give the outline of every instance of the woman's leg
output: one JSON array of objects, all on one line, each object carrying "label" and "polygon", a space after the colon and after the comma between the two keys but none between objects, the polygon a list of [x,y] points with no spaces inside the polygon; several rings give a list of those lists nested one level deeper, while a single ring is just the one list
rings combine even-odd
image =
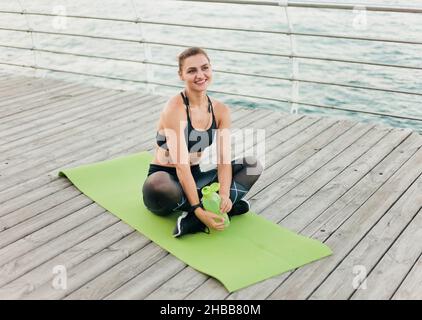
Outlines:
[{"label": "woman's leg", "polygon": [[155,171],[148,176],[144,183],[142,190],[144,204],[152,213],[162,216],[166,216],[171,214],[176,211],[185,211],[178,219],[174,230],[173,231],[173,236],[178,237],[187,233],[206,232],[206,226],[193,214],[188,214],[191,207],[185,195],[178,179],[171,174],[165,171]]},{"label": "woman's leg", "polygon": [[163,171],[157,171],[148,176],[143,185],[142,191],[143,195],[143,201],[146,207],[152,212],[158,215],[163,216],[169,215],[175,211],[184,211],[187,209],[188,205],[181,186],[177,179],[167,172]]},{"label": "woman's leg", "polygon": [[[263,166],[257,158],[253,156],[248,156],[239,158],[232,161],[233,175],[233,179],[236,183],[238,185],[244,190],[249,191],[261,175],[263,171]],[[241,196],[242,199],[246,193]]]},{"label": "woman's leg", "polygon": [[[144,204],[150,211],[158,215],[163,216],[169,215],[176,211],[189,211],[190,205],[177,178],[165,171],[157,171],[148,176],[144,183],[142,190]],[[235,159],[231,162],[232,166],[232,181],[230,189],[230,198],[233,204],[234,204],[243,198],[257,180],[263,171],[263,167],[255,157],[251,156]],[[218,176],[217,169],[216,168],[193,175],[196,182],[199,199],[202,197],[201,191],[202,187],[218,181]]]},{"label": "woman's leg", "polygon": [[[156,171],[148,176],[144,183],[142,191],[145,206],[152,212],[161,216],[169,215],[175,211],[187,211],[179,217],[172,235],[178,237],[188,233],[193,233],[201,231],[205,231],[206,227],[194,214],[187,214],[190,210],[190,205],[177,178],[165,171]],[[230,189],[230,197],[233,204],[233,209],[228,213],[234,215],[246,212],[249,206],[248,204],[245,211],[244,204],[239,203],[239,208],[235,208],[235,203],[239,202],[246,194],[259,177],[263,170],[261,164],[253,157],[245,157],[247,158],[236,159],[232,161],[232,181]],[[193,174],[197,189],[199,200],[202,197],[201,192],[202,187],[218,181],[218,173],[216,168],[208,171],[203,172],[195,170]]]},{"label": "woman's leg", "polygon": [[[233,204],[242,199],[252,187],[254,183],[258,180],[263,170],[261,163],[253,156],[248,156],[239,158],[232,160],[232,182],[230,188],[230,198]],[[198,189],[199,189],[214,182],[218,182],[218,175],[217,168],[215,168],[210,170],[202,172],[196,181]]]}]

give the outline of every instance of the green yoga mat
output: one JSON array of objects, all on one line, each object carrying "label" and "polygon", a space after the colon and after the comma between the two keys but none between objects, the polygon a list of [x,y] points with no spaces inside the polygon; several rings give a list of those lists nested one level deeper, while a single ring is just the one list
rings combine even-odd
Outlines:
[{"label": "green yoga mat", "polygon": [[317,241],[296,234],[250,211],[246,214],[233,217],[230,227],[221,232],[214,231],[210,234],[200,233],[186,235],[180,238],[173,238],[172,232],[175,225],[178,213],[165,217],[160,217],[153,214],[144,206],[142,199],[142,185],[146,178],[152,156],[148,151],[106,161],[63,170],[58,174],[66,177],[82,192],[105,209],[114,214],[157,244],[190,266],[217,279],[231,292],[322,258],[332,254],[331,250],[325,245]]}]

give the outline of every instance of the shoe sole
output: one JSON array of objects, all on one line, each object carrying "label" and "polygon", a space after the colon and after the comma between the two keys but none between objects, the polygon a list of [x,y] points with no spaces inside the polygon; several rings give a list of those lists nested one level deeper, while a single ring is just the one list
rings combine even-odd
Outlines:
[{"label": "shoe sole", "polygon": [[248,200],[244,199],[241,200],[245,201],[248,205],[248,211],[247,212],[251,211],[250,210],[250,206],[251,208],[250,203]]}]

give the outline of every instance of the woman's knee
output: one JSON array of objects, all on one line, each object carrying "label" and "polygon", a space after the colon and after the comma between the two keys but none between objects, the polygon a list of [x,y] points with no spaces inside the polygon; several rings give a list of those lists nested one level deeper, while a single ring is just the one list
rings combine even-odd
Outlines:
[{"label": "woman's knee", "polygon": [[168,173],[164,172],[155,172],[148,177],[145,181],[142,188],[143,200],[144,204],[149,210],[155,214],[162,216],[168,215],[172,213],[172,209],[180,196],[180,191],[171,179]]},{"label": "woman's knee", "polygon": [[259,160],[254,156],[246,156],[235,160],[240,164],[235,168],[234,172],[233,179],[239,184],[246,190],[250,190],[255,183],[259,178],[263,170],[263,167]]},{"label": "woman's knee", "polygon": [[252,156],[246,156],[243,158],[244,164],[246,167],[247,168],[246,171],[248,175],[253,175],[260,176],[262,173],[264,168],[260,160],[255,156],[251,155]]}]

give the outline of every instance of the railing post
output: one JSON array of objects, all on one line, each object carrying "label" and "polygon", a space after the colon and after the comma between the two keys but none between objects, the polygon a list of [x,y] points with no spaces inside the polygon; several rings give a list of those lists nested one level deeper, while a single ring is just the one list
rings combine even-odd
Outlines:
[{"label": "railing post", "polygon": [[134,2],[134,0],[130,0],[133,8],[135,12],[136,24],[138,28],[141,40],[140,41],[143,47],[144,55],[143,64],[146,70],[146,89],[148,93],[155,94],[155,85],[153,84],[154,80],[154,72],[153,67],[150,63],[152,60],[152,55],[150,46],[143,40],[145,40],[144,31],[142,27],[142,21],[141,16],[138,12],[137,7]]},{"label": "railing post", "polygon": [[27,26],[27,30],[29,33],[31,41],[32,48],[31,49],[33,57],[33,66],[30,66],[33,68],[34,72],[34,77],[37,77],[37,69],[38,71],[37,62],[36,49],[34,40],[33,35],[33,30],[30,25],[29,20],[26,14],[25,15],[26,11],[20,0],[17,0],[18,3],[21,9],[21,13],[25,20]]},{"label": "railing post", "polygon": [[285,9],[284,10],[288,26],[288,30],[290,46],[290,59],[292,70],[290,77],[291,79],[291,94],[290,107],[291,105],[290,113],[294,114],[298,114],[298,104],[294,102],[298,101],[299,95],[299,82],[297,80],[299,73],[299,60],[295,57],[297,53],[296,37],[292,34],[293,32],[293,24],[288,12],[289,0],[281,0],[278,4]]}]

